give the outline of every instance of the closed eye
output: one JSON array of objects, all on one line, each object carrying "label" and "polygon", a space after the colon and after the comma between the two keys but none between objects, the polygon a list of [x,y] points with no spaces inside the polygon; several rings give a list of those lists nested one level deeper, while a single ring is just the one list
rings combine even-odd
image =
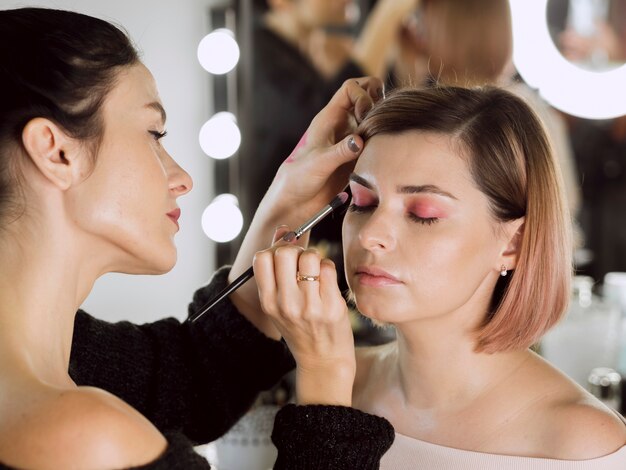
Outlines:
[{"label": "closed eye", "polygon": [[163,138],[167,135],[167,131],[160,132],[158,131],[157,131],[152,130],[148,131],[154,138],[157,142],[158,141]]},{"label": "closed eye", "polygon": [[[431,225],[439,221],[439,218],[435,217],[430,217],[426,218],[418,216],[412,213],[408,213],[408,218],[413,222],[418,223],[424,225]],[[359,213],[364,213],[371,212],[378,206],[374,205],[364,206],[359,206],[353,203],[348,206],[348,212]]]},{"label": "closed eye", "polygon": [[439,221],[439,218],[433,217],[424,218],[412,213],[409,213],[409,217],[412,221],[425,225],[431,225]]},{"label": "closed eye", "polygon": [[348,210],[349,212],[360,213],[370,212],[377,206],[373,205],[367,206],[360,206],[353,203],[348,206]]}]

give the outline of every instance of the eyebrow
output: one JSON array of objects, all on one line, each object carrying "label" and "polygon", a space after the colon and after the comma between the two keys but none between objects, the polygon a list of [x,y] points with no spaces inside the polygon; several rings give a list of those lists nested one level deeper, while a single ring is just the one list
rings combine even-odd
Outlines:
[{"label": "eyebrow", "polygon": [[161,103],[157,102],[152,102],[145,105],[145,108],[151,109],[156,111],[160,113],[161,115],[162,122],[165,123],[167,118],[166,112]]},{"label": "eyebrow", "polygon": [[[435,185],[419,185],[397,186],[397,192],[403,194],[409,194],[428,193],[442,196],[457,200],[458,200],[455,196]],[[368,189],[372,190],[374,189],[372,184],[362,177],[354,173],[352,173],[349,178],[352,181]]]}]

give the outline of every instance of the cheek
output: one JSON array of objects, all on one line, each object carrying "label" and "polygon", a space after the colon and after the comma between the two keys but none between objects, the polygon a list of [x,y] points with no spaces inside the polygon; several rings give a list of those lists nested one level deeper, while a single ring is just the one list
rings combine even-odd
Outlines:
[{"label": "cheek", "polygon": [[489,234],[476,231],[472,231],[471,227],[464,227],[449,233],[422,240],[415,254],[405,253],[405,258],[415,266],[412,282],[414,287],[413,292],[425,305],[429,305],[432,311],[447,311],[456,309],[468,301],[484,282],[491,270],[494,258],[497,253],[495,241]]},{"label": "cheek", "polygon": [[359,246],[358,234],[360,229],[360,224],[358,224],[358,217],[355,217],[356,214],[352,214],[348,212],[344,218],[342,226],[342,243],[344,262],[345,267],[349,265],[345,261],[351,258],[355,253],[355,249],[360,247]]}]

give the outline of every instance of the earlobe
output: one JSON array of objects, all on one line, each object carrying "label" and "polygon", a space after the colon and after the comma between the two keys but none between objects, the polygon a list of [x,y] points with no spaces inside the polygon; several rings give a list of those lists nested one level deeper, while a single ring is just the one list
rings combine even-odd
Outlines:
[{"label": "earlobe", "polygon": [[520,250],[524,232],[524,217],[507,223],[506,233],[507,233],[508,242],[504,250],[501,255],[501,263],[498,270],[500,271],[501,275],[505,268],[507,271],[515,268]]},{"label": "earlobe", "polygon": [[26,152],[34,164],[44,177],[61,190],[66,190],[71,186],[73,173],[72,163],[68,157],[68,150],[76,146],[71,139],[53,122],[44,118],[35,118],[28,122],[22,133],[22,141]]}]

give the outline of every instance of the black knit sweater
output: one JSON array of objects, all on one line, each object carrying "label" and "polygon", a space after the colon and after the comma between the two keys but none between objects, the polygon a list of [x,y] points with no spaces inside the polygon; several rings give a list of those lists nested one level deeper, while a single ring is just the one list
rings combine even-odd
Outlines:
[{"label": "black knit sweater", "polygon": [[[184,469],[210,469],[209,463],[193,450],[193,445],[212,441],[224,434],[249,408],[260,391],[269,388],[294,366],[294,361],[284,343],[267,338],[240,314],[228,299],[199,321],[182,323],[172,318],[142,325],[127,322],[109,323],[96,319],[81,311],[76,316],[70,367],[70,374],[77,384],[99,387],[117,395],[150,419],[168,440],[168,449],[158,460],[139,468],[147,470]],[[279,451],[274,469],[312,470],[343,469],[377,469],[381,458],[394,440],[393,427],[385,419],[345,407],[331,406],[304,406],[286,405],[276,416],[272,439]],[[190,316],[227,283],[228,269],[220,269],[208,285],[197,291],[189,308]],[[0,463],[0,469],[9,469]]]}]

